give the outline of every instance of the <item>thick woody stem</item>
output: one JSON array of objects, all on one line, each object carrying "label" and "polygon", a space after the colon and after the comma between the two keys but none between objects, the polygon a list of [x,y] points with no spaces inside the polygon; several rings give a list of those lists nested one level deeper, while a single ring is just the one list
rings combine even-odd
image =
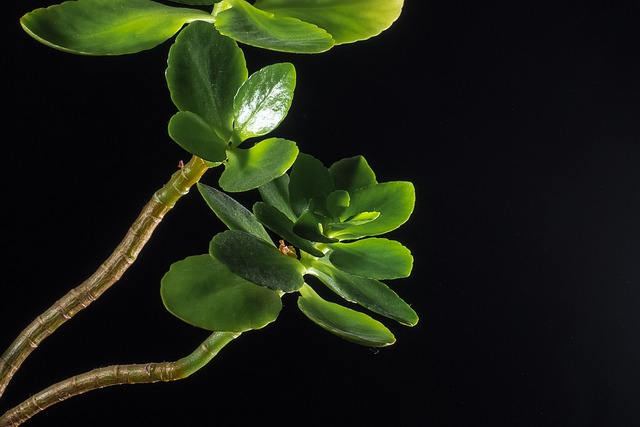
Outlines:
[{"label": "thick woody stem", "polygon": [[224,332],[214,332],[191,354],[181,359],[171,362],[123,365],[116,365],[97,369],[72,377],[51,386],[34,395],[24,402],[5,413],[0,419],[0,427],[16,427],[46,408],[69,398],[94,390],[116,385],[131,384],[140,384],[171,381],[185,378],[200,369],[213,359],[224,346],[240,335],[240,333]]},{"label": "thick woody stem", "polygon": [[165,185],[153,195],[130,228],[124,238],[107,260],[84,282],[70,291],[24,329],[0,358],[0,398],[10,381],[23,362],[34,349],[60,326],[80,311],[87,307],[118,280],[135,260],[157,226],[168,211],[172,209],[178,199],[187,194],[189,190],[210,167],[202,160],[194,156],[187,164],[179,168]]}]

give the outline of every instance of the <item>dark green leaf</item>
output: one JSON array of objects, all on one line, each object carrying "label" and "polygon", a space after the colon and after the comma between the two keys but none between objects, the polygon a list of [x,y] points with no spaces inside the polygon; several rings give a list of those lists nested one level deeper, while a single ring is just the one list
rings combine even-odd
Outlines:
[{"label": "dark green leaf", "polygon": [[299,152],[295,142],[280,138],[270,138],[260,142],[249,149],[242,149],[238,148],[227,151],[228,163],[219,180],[220,187],[224,190],[230,192],[241,192],[257,188],[278,177],[285,173],[294,162]]},{"label": "dark green leaf", "polygon": [[326,196],[334,190],[334,184],[327,168],[317,159],[312,156],[305,153],[300,153],[295,162],[290,173],[289,193],[290,201],[293,211],[298,216],[302,215],[309,207],[312,198],[316,196]]},{"label": "dark green leaf", "polygon": [[193,22],[181,31],[170,49],[166,77],[172,100],[179,110],[192,112],[203,118],[215,131],[222,141],[229,141],[232,132],[233,120],[233,99],[238,89],[247,78],[248,74],[243,53],[234,41],[219,34],[211,23]]},{"label": "dark green leaf", "polygon": [[196,114],[188,111],[178,111],[170,120],[168,127],[168,132],[171,138],[179,145],[188,152],[211,162],[223,162],[226,158],[226,153],[227,143],[221,139],[211,127],[203,118]]},{"label": "dark green leaf", "polygon": [[301,290],[301,294],[297,302],[299,308],[309,319],[324,329],[344,339],[357,344],[375,347],[383,347],[395,343],[395,336],[381,323],[364,314],[337,304],[326,301],[317,295],[309,286],[305,285]]},{"label": "dark green leaf", "polygon": [[177,33],[184,24],[196,20],[213,20],[207,12],[195,9],[172,7],[149,0],[78,0],[64,2],[58,5],[37,9],[24,15],[20,21],[25,31],[37,40],[53,48],[77,54],[92,55],[119,55],[135,53],[153,48],[164,42]]},{"label": "dark green leaf", "polygon": [[239,140],[243,141],[249,138],[265,135],[273,130],[280,124],[287,114],[293,98],[296,80],[296,74],[294,66],[290,63],[278,63],[263,68],[250,76],[239,89],[234,99],[234,132]]},{"label": "dark green leaf", "polygon": [[249,45],[272,50],[294,53],[319,53],[329,50],[335,42],[329,33],[315,25],[294,18],[277,16],[254,7],[244,0],[223,0],[215,6],[214,11],[216,26],[221,33],[242,43]]},{"label": "dark green leaf", "polygon": [[410,251],[399,242],[381,238],[368,238],[347,243],[334,243],[329,245],[332,250],[329,256],[330,262],[336,267],[348,273],[377,280],[402,278],[410,275],[413,263],[413,258]]},{"label": "dark green leaf", "polygon": [[392,290],[386,285],[379,281],[349,274],[334,267],[326,258],[310,260],[307,264],[307,273],[316,276],[327,286],[347,301],[354,302],[374,312],[409,326],[414,326],[418,321],[418,317],[414,310]]},{"label": "dark green leaf", "polygon": [[294,223],[284,214],[276,208],[264,202],[257,202],[253,207],[254,214],[261,223],[294,247],[316,257],[322,257],[325,255],[313,245],[310,241],[295,234],[292,230]]},{"label": "dark green leaf", "polygon": [[289,183],[290,181],[288,173],[283,175],[259,187],[258,189],[262,199],[267,203],[286,215],[289,220],[295,221],[296,217],[292,210],[289,200]]},{"label": "dark green leaf", "polygon": [[221,221],[231,230],[239,230],[247,232],[267,242],[271,242],[271,238],[265,230],[261,223],[257,220],[253,214],[241,204],[223,192],[199,182],[198,181],[197,186],[200,193],[207,204]]},{"label": "dark green leaf", "polygon": [[322,242],[327,243],[336,241],[336,239],[332,239],[325,237],[322,233],[321,221],[312,211],[307,211],[301,215],[295,223],[293,227],[293,232],[299,236],[314,242]]},{"label": "dark green leaf", "polygon": [[298,260],[284,254],[272,245],[246,232],[237,230],[230,230],[217,234],[212,240],[210,246],[210,253],[236,274],[252,282],[270,289],[285,292],[292,292],[298,290],[303,284],[304,267]]},{"label": "dark green leaf", "polygon": [[233,273],[208,254],[189,257],[172,265],[161,281],[161,296],[164,304],[168,311],[189,324],[209,330],[240,332],[261,328],[274,321],[278,316],[282,306],[281,300],[277,292],[254,284]]}]

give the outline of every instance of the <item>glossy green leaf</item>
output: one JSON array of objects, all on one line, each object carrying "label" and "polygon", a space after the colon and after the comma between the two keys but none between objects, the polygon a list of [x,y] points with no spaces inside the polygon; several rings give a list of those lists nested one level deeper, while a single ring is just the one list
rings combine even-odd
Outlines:
[{"label": "glossy green leaf", "polygon": [[234,199],[223,192],[202,183],[198,181],[197,187],[201,195],[207,204],[220,220],[231,230],[240,230],[248,233],[267,242],[272,242],[271,238],[262,225],[255,217],[252,212],[247,209],[241,204]]},{"label": "glossy green leaf", "polygon": [[377,183],[375,174],[363,156],[354,156],[342,159],[329,166],[329,170],[334,181],[336,190],[344,190],[351,192],[363,187],[375,184]]},{"label": "glossy green leaf", "polygon": [[291,206],[296,216],[300,216],[308,209],[312,198],[316,196],[327,196],[334,188],[333,180],[327,168],[317,159],[312,156],[305,153],[300,153],[290,173],[289,194]]},{"label": "glossy green leaf", "polygon": [[242,149],[238,148],[227,151],[228,163],[219,180],[220,187],[224,190],[230,192],[239,192],[251,190],[261,186],[285,173],[294,162],[299,152],[295,142],[280,138],[270,138],[260,142],[249,149]]},{"label": "glossy green leaf", "polygon": [[292,17],[315,24],[324,29],[333,36],[336,44],[343,44],[367,39],[377,35],[391,26],[396,21],[400,14],[403,6],[403,0],[309,0],[305,1],[295,0],[256,0],[253,6],[280,16],[287,16]]},{"label": "glossy green leaf", "polygon": [[274,207],[284,214],[290,221],[295,221],[296,217],[292,210],[289,200],[289,183],[290,181],[288,173],[283,175],[263,185],[258,188],[261,197],[265,202]]},{"label": "glossy green leaf", "polygon": [[209,254],[188,257],[173,264],[161,280],[161,298],[167,310],[182,320],[192,325],[209,330],[240,332],[261,328],[274,321],[278,316],[282,306],[280,295],[276,292],[254,284],[233,273]]},{"label": "glossy green leaf", "polygon": [[332,250],[329,256],[330,262],[339,269],[351,274],[378,280],[402,278],[410,275],[413,264],[413,259],[410,250],[397,241],[381,238],[368,238],[347,243],[334,243],[329,245]]},{"label": "glossy green leaf", "polygon": [[169,51],[168,64],[166,78],[172,101],[179,110],[192,112],[203,118],[215,131],[221,140],[229,141],[233,128],[233,99],[238,89],[247,78],[248,74],[243,53],[234,41],[219,34],[211,23],[201,22],[193,22],[180,32]]},{"label": "glossy green leaf", "polygon": [[287,114],[292,102],[296,81],[296,72],[292,63],[279,63],[267,66],[254,73],[243,83],[234,99],[234,132],[241,142],[249,138],[264,135],[272,131],[280,124]]},{"label": "glossy green leaf", "polygon": [[304,267],[298,260],[284,254],[272,245],[246,232],[237,230],[229,230],[215,235],[210,244],[210,254],[219,260],[232,271],[236,274],[252,282],[270,289],[285,292],[292,292],[298,290],[303,284]]},{"label": "glossy green leaf", "polygon": [[20,23],[26,32],[40,42],[56,49],[72,53],[88,55],[119,55],[135,53],[153,48],[166,41],[178,32],[186,23],[196,20],[205,20],[212,21],[211,15],[201,10],[179,7],[172,7],[149,0],[79,0],[64,2],[58,5],[37,9],[22,16]]},{"label": "glossy green leaf", "polygon": [[171,138],[179,145],[188,152],[211,162],[221,162],[226,159],[226,149],[228,145],[223,141],[203,118],[196,114],[189,111],[180,111],[170,118],[168,128],[168,132]]},{"label": "glossy green leaf", "polygon": [[383,347],[395,343],[395,337],[384,325],[365,314],[331,302],[324,300],[306,284],[301,290],[301,294],[297,302],[299,308],[306,316],[320,327],[344,339],[357,344],[375,347]]},{"label": "glossy green leaf", "polygon": [[344,220],[364,212],[376,212],[380,214],[375,220],[364,223],[360,223],[342,230],[339,235],[341,240],[352,239],[383,234],[396,229],[407,221],[413,211],[415,203],[415,190],[412,183],[403,181],[395,181],[381,183],[362,188],[351,193],[351,204],[344,212],[342,216]]},{"label": "glossy green leaf", "polygon": [[375,280],[350,274],[336,268],[325,258],[304,261],[307,266],[307,273],[315,276],[327,286],[347,301],[354,302],[374,312],[409,326],[414,326],[418,321],[418,317],[414,310],[392,290],[382,282]]},{"label": "glossy green leaf", "polygon": [[315,25],[290,17],[277,16],[256,8],[244,0],[223,0],[215,6],[214,11],[216,26],[221,33],[238,41],[245,44],[266,49],[294,53],[320,53],[330,49],[334,43],[333,37],[323,29]]},{"label": "glossy green leaf", "polygon": [[260,222],[291,245],[316,257],[323,257],[324,253],[315,247],[310,241],[299,236],[292,231],[294,223],[284,214],[276,208],[264,202],[257,202],[253,207],[254,214]]}]

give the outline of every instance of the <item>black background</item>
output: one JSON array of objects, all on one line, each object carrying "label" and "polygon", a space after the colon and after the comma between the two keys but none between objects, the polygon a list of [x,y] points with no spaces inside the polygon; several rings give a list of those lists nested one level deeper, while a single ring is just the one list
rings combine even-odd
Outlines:
[{"label": "black background", "polygon": [[[267,422],[281,425],[592,426],[640,426],[640,39],[638,7],[625,9],[610,2],[482,2],[406,0],[402,16],[388,31],[369,41],[338,47],[322,55],[295,56],[244,49],[250,72],[266,64],[287,60],[296,63],[299,81],[290,115],[274,134],[297,141],[300,148],[329,164],[343,157],[363,153],[381,180],[410,180],[417,186],[417,205],[410,221],[389,236],[402,241],[416,256],[412,277],[389,284],[421,315],[420,323],[412,329],[388,323],[398,340],[394,346],[377,351],[347,343],[318,329],[296,311],[294,299],[286,299],[281,318],[264,329],[246,334],[228,346],[212,363],[188,379],[164,384],[113,387],[85,394],[51,407],[28,422],[28,426],[143,425],[247,425]],[[169,42],[149,52],[114,58],[80,57],[52,50],[31,39],[17,25],[20,15],[50,2],[31,0],[12,3],[5,27],[3,139],[4,278],[0,292],[0,342],[5,348],[34,317],[91,274],[113,250],[146,201],[189,156],[168,138],[165,124],[175,111],[163,80]],[[0,413],[56,381],[99,366],[179,359],[193,350],[209,334],[178,321],[161,306],[158,281],[173,261],[205,251],[211,237],[222,228],[194,191],[168,214],[136,262],[110,291],[51,336],[27,359],[0,401]],[[214,186],[219,172],[213,170],[202,181]]]}]

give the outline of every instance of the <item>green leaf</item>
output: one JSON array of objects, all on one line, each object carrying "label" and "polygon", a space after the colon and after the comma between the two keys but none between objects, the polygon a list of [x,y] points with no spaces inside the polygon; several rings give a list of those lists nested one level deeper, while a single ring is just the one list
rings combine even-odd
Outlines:
[{"label": "green leaf", "polygon": [[339,269],[351,274],[378,280],[408,277],[412,271],[413,259],[410,251],[399,242],[382,238],[367,238],[347,243],[335,243],[328,245],[332,250],[329,256],[330,262]]},{"label": "green leaf", "polygon": [[278,293],[266,288],[257,286],[233,273],[210,255],[206,254],[189,257],[173,264],[161,280],[161,298],[167,310],[180,319],[192,325],[209,330],[240,332],[261,328],[272,322],[278,317],[282,304]]},{"label": "green leaf", "polygon": [[187,111],[179,111],[169,120],[168,130],[170,137],[184,149],[190,153],[211,162],[221,162],[226,159],[226,149],[228,145],[222,140],[205,120],[197,114]]},{"label": "green leaf", "polygon": [[285,173],[294,162],[299,152],[295,142],[280,138],[270,138],[260,142],[249,149],[242,149],[238,148],[227,151],[228,163],[219,180],[219,184],[222,189],[229,192],[239,192],[251,190],[261,186]]},{"label": "green leaf", "polygon": [[193,22],[182,30],[169,50],[168,65],[166,72],[166,78],[172,101],[179,110],[192,112],[203,118],[223,141],[229,141],[233,128],[233,99],[238,89],[247,78],[248,74],[243,53],[234,41],[219,34],[212,24],[204,22]]},{"label": "green leaf", "polygon": [[343,190],[337,190],[330,193],[327,197],[325,202],[327,211],[331,216],[333,218],[339,218],[344,211],[350,204],[350,196],[348,192]]},{"label": "green leaf", "polygon": [[397,228],[406,222],[413,211],[415,203],[415,190],[412,183],[404,181],[394,181],[381,183],[362,188],[351,193],[351,202],[348,208],[342,213],[342,219],[346,220],[349,218],[356,219],[358,214],[367,213],[379,213],[379,216],[372,221],[357,223],[340,231],[339,236],[340,240],[355,239],[363,237],[384,234]]},{"label": "green leaf", "polygon": [[337,45],[368,39],[379,34],[388,28],[396,21],[400,14],[403,6],[403,0],[310,0],[306,1],[294,0],[256,0],[254,7],[273,13],[277,16],[286,16],[295,18],[318,25],[332,35]]},{"label": "green leaf", "polygon": [[265,202],[274,207],[284,214],[292,221],[296,221],[296,217],[292,210],[289,200],[289,183],[290,181],[288,173],[283,175],[263,185],[258,188],[261,197]]},{"label": "green leaf", "polygon": [[326,196],[334,190],[334,184],[331,176],[327,168],[319,160],[308,154],[304,153],[300,153],[295,162],[290,173],[289,193],[290,201],[293,211],[298,216],[302,215],[309,207],[312,198],[316,196]]},{"label": "green leaf", "polygon": [[249,138],[264,135],[272,131],[280,124],[287,114],[292,102],[296,81],[296,72],[292,63],[279,63],[265,67],[250,76],[239,89],[234,99],[234,132],[241,142]]},{"label": "green leaf", "polygon": [[207,6],[212,5],[219,1],[220,0],[169,0],[175,3],[191,5],[196,6]]},{"label": "green leaf", "polygon": [[353,157],[345,158],[338,161],[329,167],[330,174],[332,175],[337,190],[344,190],[351,192],[363,187],[375,184],[377,183],[375,174],[363,156],[355,156]]},{"label": "green leaf", "polygon": [[308,240],[301,237],[294,233],[292,229],[294,224],[288,217],[275,207],[263,202],[256,202],[253,207],[254,214],[261,223],[290,244],[298,249],[307,253],[315,257],[323,257],[324,253],[318,249]]},{"label": "green leaf", "polygon": [[207,204],[220,220],[231,230],[240,230],[248,233],[267,242],[271,242],[271,238],[262,225],[255,217],[252,213],[241,204],[223,192],[199,182],[196,185],[200,193]]},{"label": "green leaf", "polygon": [[315,25],[295,18],[278,16],[256,8],[244,0],[224,0],[215,5],[213,14],[216,20],[215,25],[221,33],[242,43],[260,48],[293,53],[319,53],[329,50],[334,44],[333,37],[323,29]]},{"label": "green leaf", "polygon": [[215,235],[210,244],[210,254],[219,260],[234,273],[252,282],[270,289],[285,292],[292,292],[298,290],[303,284],[304,267],[298,260],[284,254],[272,245],[246,232],[237,230],[229,230]]},{"label": "green leaf", "polygon": [[299,308],[306,316],[320,327],[344,339],[357,344],[375,347],[383,347],[395,343],[395,337],[383,324],[362,313],[334,303],[324,300],[307,285],[301,288],[301,294],[297,302]]},{"label": "green leaf", "polygon": [[93,55],[119,55],[135,53],[156,47],[177,33],[186,23],[196,20],[213,20],[209,13],[201,10],[168,6],[149,0],[78,0],[64,2],[58,5],[37,9],[21,17],[20,22],[26,32],[40,42],[56,49],[76,54]]},{"label": "green leaf", "polygon": [[307,273],[317,277],[329,288],[348,301],[356,303],[374,312],[409,326],[414,326],[418,321],[418,317],[414,310],[392,290],[385,284],[376,280],[350,274],[336,268],[325,258],[304,261],[307,266]]},{"label": "green leaf", "polygon": [[314,242],[321,242],[328,243],[337,241],[337,239],[331,239],[322,234],[322,219],[309,210],[302,214],[294,224],[293,228],[293,232],[299,236]]}]

